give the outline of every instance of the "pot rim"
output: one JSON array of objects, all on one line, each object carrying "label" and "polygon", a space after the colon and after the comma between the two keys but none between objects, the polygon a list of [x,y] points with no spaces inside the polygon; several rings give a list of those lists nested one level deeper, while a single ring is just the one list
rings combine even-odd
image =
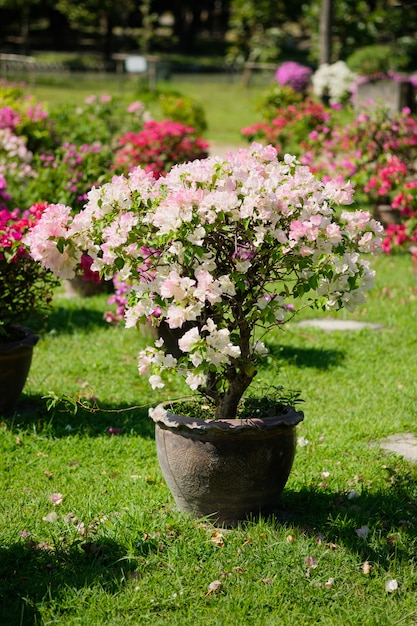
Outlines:
[{"label": "pot rim", "polygon": [[280,415],[270,417],[238,418],[210,419],[192,418],[176,414],[169,411],[156,411],[151,415],[151,419],[160,426],[174,430],[196,431],[201,430],[208,432],[240,431],[250,429],[269,430],[283,426],[294,427],[304,419],[304,412],[295,410],[293,407],[288,407],[288,411]]},{"label": "pot rim", "polygon": [[23,338],[10,341],[0,342],[0,353],[8,353],[20,348],[25,348],[32,347],[36,345],[39,339],[39,337],[35,334],[28,328],[17,324],[10,326],[24,334]]}]

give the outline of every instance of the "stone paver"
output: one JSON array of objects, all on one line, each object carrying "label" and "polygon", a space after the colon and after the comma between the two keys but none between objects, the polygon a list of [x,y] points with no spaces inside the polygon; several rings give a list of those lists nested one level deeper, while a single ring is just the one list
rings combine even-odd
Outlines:
[{"label": "stone paver", "polygon": [[383,328],[383,326],[378,324],[349,320],[328,319],[324,318],[325,319],[318,319],[304,320],[295,324],[296,325],[302,327],[317,327],[327,331],[334,331],[338,330],[347,331],[351,331],[360,330],[364,328],[368,328],[372,330],[378,330]]},{"label": "stone paver", "polygon": [[417,437],[412,433],[403,433],[401,434],[392,435],[380,442],[380,447],[388,451],[403,457],[406,460],[412,462],[417,462]]}]

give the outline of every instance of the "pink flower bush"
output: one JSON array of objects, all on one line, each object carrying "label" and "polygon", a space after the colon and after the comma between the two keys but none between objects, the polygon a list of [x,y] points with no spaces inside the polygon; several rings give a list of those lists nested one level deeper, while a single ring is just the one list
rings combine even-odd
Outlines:
[{"label": "pink flower bush", "polygon": [[127,132],[119,141],[120,148],[115,152],[115,167],[117,171],[126,173],[138,165],[144,167],[146,171],[151,172],[157,177],[166,173],[175,164],[192,160],[204,158],[208,155],[207,150],[209,145],[203,139],[195,136],[194,129],[178,122],[164,120],[160,122],[154,121],[145,122],[142,132]]},{"label": "pink flower bush", "polygon": [[330,130],[329,123],[331,119],[328,111],[319,103],[314,101],[309,97],[301,102],[290,104],[284,107],[277,108],[273,119],[246,127],[241,130],[242,135],[250,141],[259,141],[265,144],[273,144],[281,154],[288,151],[299,156],[302,151],[301,147],[311,132],[327,134]]},{"label": "pink flower bush", "polygon": [[400,217],[400,223],[387,225],[385,232],[385,236],[382,245],[383,252],[389,254],[397,252],[411,252],[416,259],[417,257],[417,179],[404,183],[403,188],[392,200],[392,208],[398,210]]},{"label": "pink flower bush", "polygon": [[44,106],[31,95],[27,95],[23,87],[0,80],[0,129],[7,129],[14,134],[25,139],[28,150],[32,152],[52,146],[54,142],[52,128],[52,122]]},{"label": "pink flower bush", "polygon": [[63,278],[74,276],[84,251],[93,258],[92,269],[110,279],[117,273],[130,287],[125,316],[126,327],[133,327],[150,319],[156,327],[163,323],[178,333],[179,357],[167,352],[161,338],[141,352],[138,365],[140,374],[148,376],[153,389],[163,388],[166,376],[181,375],[189,386],[214,402],[217,418],[234,417],[243,394],[255,377],[257,364],[268,351],[258,336],[258,329],[266,330],[284,324],[306,305],[335,311],[346,306],[350,311],[365,301],[365,292],[372,287],[374,275],[369,263],[369,254],[380,251],[382,228],[367,212],[347,210],[343,207],[352,203],[352,186],[339,178],[323,183],[289,154],[280,162],[275,147],[254,144],[247,150],[241,149],[225,158],[213,157],[174,166],[165,176],[155,179],[153,173],[139,167],[89,192],[85,209],[73,216],[70,207],[51,204],[26,239],[34,258]]},{"label": "pink flower bush", "polygon": [[58,282],[51,272],[35,261],[29,254],[24,239],[31,229],[39,220],[47,205],[45,204],[33,204],[28,210],[24,211],[17,209],[10,211],[5,208],[0,208],[0,282],[2,291],[0,301],[0,341],[8,340],[14,336],[14,324],[23,323],[31,314],[43,314],[49,310],[52,299],[53,291]]},{"label": "pink flower bush", "polygon": [[[378,190],[377,195],[381,197],[384,186],[382,178],[378,184],[378,178],[384,177],[384,184],[391,187],[398,178],[404,163],[406,170],[406,177],[412,175],[417,155],[417,121],[406,108],[394,117],[389,116],[383,108],[377,110],[363,111],[349,124],[343,126],[331,125],[328,133],[319,129],[311,133],[302,143],[303,154],[301,158],[303,163],[310,166],[313,171],[322,177],[332,177],[338,174],[351,179],[355,187],[359,201],[371,205],[376,197],[370,193],[374,189]],[[392,174],[395,168],[396,174]]]}]

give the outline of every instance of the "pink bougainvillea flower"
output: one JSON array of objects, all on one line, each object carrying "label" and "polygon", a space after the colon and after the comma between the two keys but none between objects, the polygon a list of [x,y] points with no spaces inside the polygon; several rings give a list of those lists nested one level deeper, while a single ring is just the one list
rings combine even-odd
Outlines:
[{"label": "pink bougainvillea flower", "polygon": [[57,505],[62,504],[63,500],[63,495],[60,493],[52,493],[50,496],[50,501],[55,505]]}]

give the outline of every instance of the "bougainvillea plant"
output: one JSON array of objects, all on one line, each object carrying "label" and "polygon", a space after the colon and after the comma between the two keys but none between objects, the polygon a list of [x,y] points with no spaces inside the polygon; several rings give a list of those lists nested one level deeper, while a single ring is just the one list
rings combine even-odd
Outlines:
[{"label": "bougainvillea plant", "polygon": [[241,149],[225,158],[213,157],[174,166],[166,176],[155,179],[152,173],[139,168],[89,192],[89,199],[84,210],[73,217],[70,207],[50,205],[27,238],[33,257],[64,279],[74,276],[84,251],[94,259],[93,269],[110,279],[117,273],[131,285],[125,316],[126,326],[131,327],[151,320],[156,327],[163,322],[179,333],[178,345],[182,353],[178,358],[165,351],[162,338],[139,354],[139,373],[148,376],[153,389],[163,388],[166,375],[181,375],[190,387],[213,403],[217,418],[235,418],[241,398],[256,376],[258,362],[268,353],[262,337],[268,329],[283,325],[305,306],[336,310],[346,307],[351,310],[365,301],[365,293],[372,285],[374,273],[370,268],[369,254],[380,250],[382,228],[368,213],[343,209],[352,202],[352,187],[340,178],[324,184],[290,154],[279,162],[275,148],[254,143],[248,150]]}]

